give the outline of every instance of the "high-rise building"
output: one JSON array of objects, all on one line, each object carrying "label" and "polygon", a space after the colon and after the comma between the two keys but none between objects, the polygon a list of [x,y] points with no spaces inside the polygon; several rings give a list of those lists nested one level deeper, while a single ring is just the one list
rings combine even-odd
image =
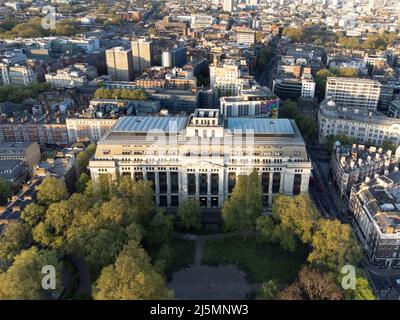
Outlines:
[{"label": "high-rise building", "polygon": [[169,50],[162,53],[162,66],[165,67],[180,67],[184,66],[187,62],[187,49],[183,47],[181,48],[173,48]]},{"label": "high-rise building", "polygon": [[381,85],[378,81],[369,79],[357,78],[333,77],[328,77],[326,87],[325,97],[333,100],[336,104],[350,108],[354,108],[365,109],[375,111],[378,105],[379,97],[380,97]]},{"label": "high-rise building", "polygon": [[294,121],[286,119],[242,118],[224,118],[217,109],[196,109],[192,116],[148,116],[144,117],[134,116],[120,118],[113,128],[98,142],[96,153],[89,166],[93,181],[97,181],[101,175],[114,179],[118,177],[126,176],[136,181],[144,179],[152,182],[156,204],[163,207],[176,207],[187,198],[196,199],[203,208],[220,208],[232,192],[238,176],[248,174],[255,169],[259,173],[264,205],[267,208],[271,206],[273,196],[279,193],[293,195],[308,191],[311,164],[306,150],[304,141]]},{"label": "high-rise building", "polygon": [[132,50],[133,64],[133,68],[134,72],[141,73],[146,69],[151,67],[153,64],[154,55],[153,48],[153,42],[149,40],[145,39],[138,39],[131,42]]},{"label": "high-rise building", "polygon": [[132,50],[121,47],[116,47],[111,49],[106,50],[106,62],[109,76],[111,81],[128,81],[133,80]]},{"label": "high-rise building", "polygon": [[234,10],[234,0],[223,0],[223,11],[229,12],[233,12]]}]

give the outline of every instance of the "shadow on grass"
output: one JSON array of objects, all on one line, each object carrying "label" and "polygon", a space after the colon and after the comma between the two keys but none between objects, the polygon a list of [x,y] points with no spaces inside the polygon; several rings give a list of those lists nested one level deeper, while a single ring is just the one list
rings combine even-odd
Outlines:
[{"label": "shadow on grass", "polygon": [[275,279],[280,283],[290,283],[295,280],[298,272],[303,264],[305,264],[308,251],[307,247],[298,247],[294,253],[285,252],[278,244],[258,244],[256,240],[255,236],[250,236],[245,240],[240,237],[234,237],[218,240],[205,242],[203,263],[211,266],[215,266],[223,264],[232,264],[237,266],[247,274],[249,283],[259,283],[273,279]]}]

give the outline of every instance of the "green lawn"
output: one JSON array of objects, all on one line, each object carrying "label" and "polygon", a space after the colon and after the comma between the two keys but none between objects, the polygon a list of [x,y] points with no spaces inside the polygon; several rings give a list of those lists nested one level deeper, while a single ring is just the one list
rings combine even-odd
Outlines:
[{"label": "green lawn", "polygon": [[187,265],[192,264],[194,260],[195,248],[195,241],[190,241],[178,239],[174,239],[172,242],[173,250],[174,252],[171,263],[168,265],[172,266],[166,271],[170,272],[174,272],[178,271]]},{"label": "green lawn", "polygon": [[302,265],[306,262],[307,250],[299,247],[295,253],[289,253],[283,250],[279,245],[269,244],[258,245],[254,236],[244,240],[238,237],[228,238],[216,241],[206,241],[204,249],[204,258],[203,263],[208,265],[231,264],[236,265],[242,270],[247,273],[250,282],[261,282],[274,279],[281,283],[289,283],[293,281]]}]

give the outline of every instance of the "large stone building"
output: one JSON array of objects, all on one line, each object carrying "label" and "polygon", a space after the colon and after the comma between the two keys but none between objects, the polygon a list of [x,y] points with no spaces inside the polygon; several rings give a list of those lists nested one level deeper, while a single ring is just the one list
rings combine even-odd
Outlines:
[{"label": "large stone building", "polygon": [[391,118],[379,112],[373,112],[366,109],[352,108],[336,104],[333,100],[324,99],[320,105],[318,116],[319,142],[324,144],[329,135],[345,135],[356,140],[360,143],[366,143],[379,146],[385,141],[389,141],[397,145],[400,144],[400,123],[399,119]]},{"label": "large stone building", "polygon": [[353,186],[350,196],[350,208],[353,214],[353,222],[356,233],[361,242],[362,246],[372,263],[377,266],[392,268],[400,268],[400,172],[398,171],[389,174],[380,176],[375,179]]},{"label": "large stone building", "polygon": [[262,187],[264,207],[270,207],[273,194],[281,193],[292,195],[308,191],[311,163],[308,156],[303,139],[294,121],[286,119],[242,118],[223,118],[218,109],[196,109],[191,116],[162,117],[158,116],[120,118],[116,124],[98,143],[96,153],[89,165],[93,181],[97,181],[101,175],[107,175],[114,179],[123,176],[128,176],[135,180],[145,179],[153,182],[156,198],[156,203],[160,206],[176,207],[183,200],[189,197],[197,199],[202,207],[213,208],[221,207],[224,201],[232,191],[238,175],[248,174],[254,167],[259,171]]}]

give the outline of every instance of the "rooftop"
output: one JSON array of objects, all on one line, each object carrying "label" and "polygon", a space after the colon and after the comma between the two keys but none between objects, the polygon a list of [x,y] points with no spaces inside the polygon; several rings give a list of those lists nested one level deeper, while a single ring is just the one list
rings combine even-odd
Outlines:
[{"label": "rooftop", "polygon": [[252,131],[256,134],[274,135],[281,136],[294,136],[295,134],[293,127],[291,123],[288,119],[277,119],[255,118],[229,118],[225,120],[226,125],[224,126],[228,129],[232,130]]},{"label": "rooftop", "polygon": [[152,130],[157,130],[165,132],[171,132],[176,133],[181,131],[186,128],[187,117],[161,117],[151,116],[147,117],[143,116],[135,116],[131,117],[124,117],[119,120],[116,124],[112,130],[112,132],[116,133],[121,132],[143,132],[145,133]]}]

